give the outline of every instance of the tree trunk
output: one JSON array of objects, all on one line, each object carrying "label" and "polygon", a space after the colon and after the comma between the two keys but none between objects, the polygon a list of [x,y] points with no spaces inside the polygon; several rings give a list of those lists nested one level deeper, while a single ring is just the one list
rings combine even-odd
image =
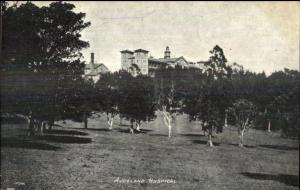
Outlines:
[{"label": "tree trunk", "polygon": [[224,127],[228,127],[227,120],[227,114],[225,114],[225,118]]},{"label": "tree trunk", "polygon": [[107,118],[108,122],[107,120],[109,126],[109,130],[112,130],[113,128],[113,124],[114,118],[112,114],[111,113],[110,117],[108,113]]},{"label": "tree trunk", "polygon": [[49,128],[48,129],[49,131],[53,129],[52,128],[54,125],[54,120],[50,120],[49,123]]},{"label": "tree trunk", "polygon": [[166,125],[168,128],[168,138],[171,138],[171,133],[172,127],[171,122],[171,118],[170,118],[166,116],[164,116],[164,121]]},{"label": "tree trunk", "polygon": [[136,121],[136,130],[140,132],[140,126],[141,124],[139,120],[137,123]]},{"label": "tree trunk", "polygon": [[214,146],[212,142],[212,129],[209,129],[208,138],[208,140],[207,145],[211,147],[213,147]]},{"label": "tree trunk", "polygon": [[131,121],[130,129],[130,133],[133,134],[134,134],[133,121]]},{"label": "tree trunk", "polygon": [[42,122],[42,130],[45,131],[46,131],[46,122]]},{"label": "tree trunk", "polygon": [[112,130],[113,128],[113,119],[110,120],[109,130]]},{"label": "tree trunk", "polygon": [[239,131],[239,140],[240,138],[239,143],[239,147],[243,147],[243,142],[244,130],[240,130],[242,131]]},{"label": "tree trunk", "polygon": [[268,123],[268,132],[271,132],[271,123],[269,118]]},{"label": "tree trunk", "polygon": [[29,128],[28,136],[34,136],[35,134],[34,120],[31,115],[29,118],[29,126],[28,124]]},{"label": "tree trunk", "polygon": [[38,120],[40,121],[37,121],[37,132],[39,136],[42,136],[43,134],[43,130],[42,125],[43,125],[42,121]]},{"label": "tree trunk", "polygon": [[112,130],[113,128],[114,117],[113,114],[108,115],[110,114],[108,112],[107,115],[107,122],[109,126],[109,130]]},{"label": "tree trunk", "polygon": [[163,114],[163,119],[164,123],[168,128],[168,138],[171,138],[171,133],[172,125],[171,127],[172,118],[170,114],[166,111],[164,109]]},{"label": "tree trunk", "polygon": [[84,128],[87,129],[88,128],[87,124],[88,125],[87,115],[85,111],[84,113],[84,117],[83,115],[84,119]]},{"label": "tree trunk", "polygon": [[168,127],[169,131],[168,136],[168,138],[171,138],[171,131],[172,127],[170,122],[169,121]]},{"label": "tree trunk", "polygon": [[123,125],[123,117],[120,116],[120,121],[119,125]]},{"label": "tree trunk", "polygon": [[113,128],[113,124],[114,118],[112,116],[110,119],[110,125],[109,130],[112,130]]}]

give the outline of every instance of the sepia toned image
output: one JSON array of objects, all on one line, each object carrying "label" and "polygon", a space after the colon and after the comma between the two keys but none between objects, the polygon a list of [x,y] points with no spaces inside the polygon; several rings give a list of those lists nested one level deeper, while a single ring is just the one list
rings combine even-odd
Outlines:
[{"label": "sepia toned image", "polygon": [[115,2],[99,1],[1,1],[1,52],[1,190],[100,190],[104,189],[129,190],[283,190],[299,190],[299,110],[300,76],[299,68],[300,56],[300,2],[229,2],[163,1],[159,2],[133,1]]}]

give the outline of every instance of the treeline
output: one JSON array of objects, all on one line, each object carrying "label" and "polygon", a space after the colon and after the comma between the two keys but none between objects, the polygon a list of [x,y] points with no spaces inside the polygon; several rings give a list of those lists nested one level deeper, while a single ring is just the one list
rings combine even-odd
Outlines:
[{"label": "treeline", "polygon": [[80,39],[80,32],[91,24],[84,21],[85,13],[73,13],[74,5],[60,2],[51,3],[48,7],[38,7],[28,2],[17,6],[8,6],[4,3],[1,4],[3,27],[1,66],[1,113],[20,114],[27,118],[29,122],[29,135],[34,135],[47,126],[52,127],[55,121],[69,119],[74,121],[83,122],[86,128],[88,127],[88,118],[94,113],[105,113],[107,117],[107,125],[109,129],[113,129],[114,116],[118,115],[131,123],[129,130],[133,133],[140,130],[142,123],[156,118],[160,115],[169,130],[169,137],[172,137],[172,124],[175,117],[179,114],[187,113],[192,121],[200,121],[203,130],[208,133],[208,145],[213,146],[211,139],[214,132],[222,132],[227,125],[237,126],[240,139],[240,146],[243,146],[243,134],[251,127],[268,131],[274,131],[281,130],[283,135],[289,137],[299,137],[299,71],[286,69],[282,71],[273,72],[269,77],[263,73],[255,73],[229,65],[223,51],[219,46],[215,46],[210,52],[211,55],[203,70],[195,68],[182,68],[178,66],[174,68],[164,68],[156,70],[154,77],[139,75],[134,77],[125,71],[103,74],[96,83],[83,79],[84,64],[81,60],[81,49],[88,47],[88,43]]}]

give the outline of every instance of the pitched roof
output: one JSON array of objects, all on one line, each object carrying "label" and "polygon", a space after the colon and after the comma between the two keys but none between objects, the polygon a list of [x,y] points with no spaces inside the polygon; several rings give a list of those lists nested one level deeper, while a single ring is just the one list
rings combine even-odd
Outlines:
[{"label": "pitched roof", "polygon": [[199,61],[196,63],[201,64],[209,63],[209,61]]},{"label": "pitched roof", "polygon": [[[101,66],[105,68],[105,69],[109,69],[102,63],[95,63],[94,65],[94,69],[96,69]],[[91,68],[91,64],[86,64],[85,67],[85,69],[90,69]]]},{"label": "pitched roof", "polygon": [[180,59],[182,59],[187,62],[185,58],[182,56],[181,57],[175,58],[166,58],[168,59],[162,58],[157,59],[155,58],[148,58],[149,61],[161,63],[174,63]]},{"label": "pitched roof", "polygon": [[142,49],[138,49],[133,52],[141,52],[148,53],[149,51]]},{"label": "pitched roof", "polygon": [[[85,75],[88,76],[95,76],[100,74],[101,73],[105,73],[109,71],[109,69],[102,63],[98,63],[100,64],[94,64],[94,69],[96,69],[100,67],[102,67],[102,71],[98,72],[95,70],[92,71]],[[92,64],[86,64],[85,67],[85,69],[90,69],[90,65]]]},{"label": "pitched roof", "polygon": [[135,52],[128,50],[123,50],[119,52],[124,53],[128,53],[133,54]]},{"label": "pitched roof", "polygon": [[151,62],[165,63],[165,62],[159,59],[153,58],[148,58],[148,61]]},{"label": "pitched roof", "polygon": [[167,63],[171,62],[175,62],[180,58],[166,58],[168,59],[163,58],[159,58],[160,61],[165,62],[169,62]]}]

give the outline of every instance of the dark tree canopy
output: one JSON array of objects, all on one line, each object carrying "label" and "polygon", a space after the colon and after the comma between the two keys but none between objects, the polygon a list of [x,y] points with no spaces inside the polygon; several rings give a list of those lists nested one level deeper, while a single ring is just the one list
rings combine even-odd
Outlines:
[{"label": "dark tree canopy", "polygon": [[156,111],[155,101],[153,79],[147,76],[139,75],[136,77],[132,77],[131,75],[121,74],[120,91],[120,97],[121,97],[119,105],[119,109],[120,113],[126,118],[138,122],[149,121],[155,118],[155,109]]},{"label": "dark tree canopy", "polygon": [[10,112],[21,113],[25,115],[30,115],[36,119],[43,120],[49,120],[58,119],[62,113],[71,108],[70,100],[75,98],[77,88],[82,82],[82,76],[84,69],[84,62],[81,61],[82,56],[80,52],[82,49],[88,47],[88,42],[82,41],[80,33],[83,29],[89,26],[90,22],[84,22],[85,13],[76,13],[72,10],[76,7],[69,3],[55,2],[40,8],[30,2],[26,2],[16,6],[5,7],[2,17],[3,24],[2,47],[2,61],[1,70],[2,74],[1,78],[3,90],[2,93],[3,109]]}]

